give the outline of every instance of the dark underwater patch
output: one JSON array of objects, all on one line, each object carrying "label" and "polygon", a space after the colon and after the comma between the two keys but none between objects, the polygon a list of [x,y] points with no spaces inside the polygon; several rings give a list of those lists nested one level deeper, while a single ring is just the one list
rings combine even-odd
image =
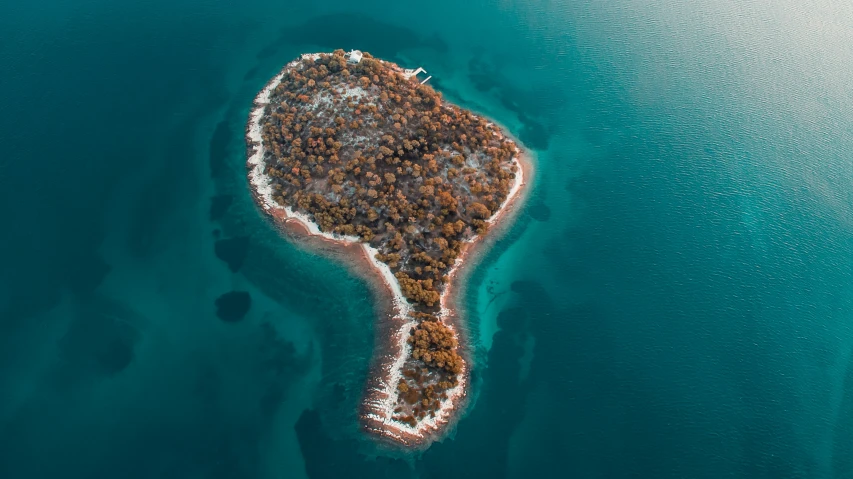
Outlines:
[{"label": "dark underwater patch", "polygon": [[268,45],[261,49],[256,55],[256,59],[263,60],[269,58],[276,54],[280,48],[286,42],[281,39]]},{"label": "dark underwater patch", "polygon": [[404,460],[384,457],[369,458],[359,453],[359,443],[352,439],[335,439],[325,431],[319,412],[310,408],[302,413],[295,426],[296,433],[305,464],[305,471],[311,479],[350,477],[391,477],[403,479],[415,477],[414,472]]},{"label": "dark underwater patch", "polygon": [[248,292],[240,291],[233,291],[221,295],[215,300],[216,312],[217,316],[222,320],[226,322],[238,322],[242,320],[251,308],[251,296]]},{"label": "dark underwater patch", "polygon": [[209,165],[212,178],[218,178],[225,171],[228,152],[229,147],[235,135],[225,119],[217,124],[209,144]]},{"label": "dark underwater patch", "polygon": [[520,306],[515,308],[508,308],[501,311],[498,315],[496,319],[497,324],[501,330],[513,333],[518,333],[523,331],[527,318],[526,310]]},{"label": "dark underwater patch", "polygon": [[536,121],[524,114],[518,114],[519,120],[524,124],[519,134],[519,139],[526,145],[535,150],[546,150],[549,146],[551,135],[543,124]]},{"label": "dark underwater patch", "polygon": [[217,240],[215,244],[215,253],[217,257],[228,265],[229,269],[233,272],[237,272],[243,264],[247,255],[249,247],[249,236],[241,236],[237,237]]},{"label": "dark underwater patch", "polygon": [[264,416],[270,417],[274,416],[280,406],[284,401],[286,397],[284,387],[279,385],[274,384],[267,389],[261,397],[259,405],[259,409]]},{"label": "dark underwater patch", "polygon": [[551,305],[551,300],[542,284],[536,281],[516,281],[511,284],[511,290],[516,293],[524,297],[530,304]]},{"label": "dark underwater patch", "polygon": [[244,78],[243,76],[245,82],[246,81],[253,79],[257,76],[259,71],[259,67],[255,66],[250,69],[245,73]]},{"label": "dark underwater patch", "polygon": [[346,386],[339,382],[334,384],[332,397],[335,404],[340,404],[347,399]]},{"label": "dark underwater patch", "polygon": [[94,252],[90,254],[79,258],[71,264],[66,272],[66,285],[70,290],[76,294],[90,294],[100,285],[111,270],[111,266],[102,259],[98,254]]},{"label": "dark underwater patch", "polygon": [[544,222],[550,221],[551,214],[551,210],[542,200],[537,198],[528,206],[527,211],[531,218],[537,221]]},{"label": "dark underwater patch", "polygon": [[113,375],[120,373],[132,363],[134,358],[134,346],[138,339],[138,333],[127,319],[122,318],[119,306],[100,304],[96,306],[85,307],[73,321],[59,343],[60,356],[63,362],[62,376],[66,381],[79,379],[90,376]]},{"label": "dark underwater patch", "polygon": [[513,86],[511,82],[505,78],[495,66],[483,60],[479,55],[469,60],[469,79],[477,90],[485,93],[489,92],[497,98],[504,107],[515,113],[522,124],[522,128],[518,133],[519,140],[532,149],[541,150],[546,150],[550,142],[551,134],[543,124],[530,116],[531,112],[536,113],[542,110],[541,106],[531,99],[531,95],[527,92]]},{"label": "dark underwater patch", "polygon": [[9,295],[3,300],[5,304],[1,303],[0,316],[3,328],[12,328],[24,323],[26,319],[47,312],[61,303],[62,297],[62,288],[57,278],[48,279],[29,277],[24,280],[17,278],[15,283],[4,284],[5,289],[4,294]]},{"label": "dark underwater patch", "polygon": [[218,195],[211,198],[210,218],[213,222],[223,217],[233,202],[233,197],[230,195],[225,194],[221,195]]}]

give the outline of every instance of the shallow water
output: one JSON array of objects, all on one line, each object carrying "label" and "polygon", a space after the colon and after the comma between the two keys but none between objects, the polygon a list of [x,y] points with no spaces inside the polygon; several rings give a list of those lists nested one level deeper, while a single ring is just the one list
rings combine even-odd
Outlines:
[{"label": "shallow water", "polygon": [[[0,236],[0,477],[402,477],[853,477],[853,95],[852,6],[836,0],[727,3],[722,1],[528,2],[498,1],[407,3],[385,1],[301,3],[263,0],[231,4],[209,0],[125,2],[42,0],[0,5],[0,206],[6,225]],[[469,282],[466,307],[476,353],[473,404],[448,438],[417,457],[378,449],[358,432],[355,414],[373,346],[373,308],[369,287],[332,261],[308,254],[282,241],[252,203],[245,179],[243,129],[252,97],[280,67],[303,51],[359,48],[410,67],[423,66],[446,97],[497,120],[537,154],[537,177],[529,204],[512,230],[490,251]],[[248,312],[223,320],[216,299],[249,296]]]}]

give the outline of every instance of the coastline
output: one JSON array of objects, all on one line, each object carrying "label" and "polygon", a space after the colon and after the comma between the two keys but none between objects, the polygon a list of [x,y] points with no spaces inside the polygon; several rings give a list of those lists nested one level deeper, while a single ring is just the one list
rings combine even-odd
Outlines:
[{"label": "coastline", "polygon": [[489,231],[483,237],[476,237],[474,241],[468,242],[448,274],[447,288],[441,293],[441,307],[442,313],[450,321],[455,322],[460,320],[462,308],[461,304],[464,299],[468,280],[473,271],[482,259],[483,254],[511,228],[527,200],[534,175],[534,161],[530,152],[519,149],[518,155],[516,162],[519,167],[519,174],[509,195],[498,211],[487,221],[490,225]]},{"label": "coastline", "polygon": [[[376,350],[360,413],[364,430],[383,439],[408,446],[426,446],[436,439],[463,408],[469,385],[469,358],[465,356],[457,385],[447,391],[447,397],[433,417],[424,418],[413,427],[393,419],[397,384],[401,380],[403,366],[409,355],[408,335],[417,322],[408,318],[412,308],[404,296],[395,276],[388,265],[376,259],[377,250],[357,237],[322,232],[308,216],[281,206],[273,200],[269,178],[265,175],[264,152],[260,123],[272,92],[281,82],[285,73],[307,58],[318,58],[321,54],[303,54],[300,58],[289,63],[265,85],[255,98],[246,127],[248,177],[254,199],[261,208],[288,237],[315,250],[337,253],[354,272],[368,281],[380,301],[379,308],[381,323],[376,325]],[[517,156],[513,160],[518,167],[513,185],[501,207],[486,221],[491,226],[484,236],[476,236],[467,241],[464,250],[448,273],[448,280],[440,295],[440,311],[438,316],[457,338],[458,350],[466,351],[458,309],[464,287],[452,288],[453,281],[466,279],[471,269],[468,265],[484,243],[494,241],[495,230],[502,230],[521,208],[519,201],[525,199],[532,170],[532,162],[515,140]]]}]

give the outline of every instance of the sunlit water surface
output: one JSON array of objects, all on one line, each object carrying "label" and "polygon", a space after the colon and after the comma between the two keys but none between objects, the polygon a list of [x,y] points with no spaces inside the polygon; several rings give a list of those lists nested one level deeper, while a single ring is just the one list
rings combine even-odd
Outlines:
[{"label": "sunlit water surface", "polygon": [[[0,478],[464,477],[853,478],[853,48],[853,3],[838,1],[551,1],[316,2],[183,0],[131,2],[37,0],[0,5],[0,208],[5,224],[0,236]],[[245,182],[243,128],[251,100],[268,78],[299,52],[359,48],[410,67],[423,66],[446,97],[495,119],[510,129],[537,157],[534,192],[522,216],[471,277],[465,304],[476,359],[472,405],[447,439],[417,457],[379,449],[359,433],[355,415],[373,345],[373,308],[369,288],[334,262],[307,254],[283,242],[253,205]]]}]

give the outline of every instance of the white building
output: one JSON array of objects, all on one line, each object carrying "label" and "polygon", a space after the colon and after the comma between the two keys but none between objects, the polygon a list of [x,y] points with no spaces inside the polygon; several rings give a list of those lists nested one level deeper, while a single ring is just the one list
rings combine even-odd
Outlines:
[{"label": "white building", "polygon": [[351,50],[348,55],[348,63],[356,64],[359,63],[362,58],[362,52],[358,50]]},{"label": "white building", "polygon": [[404,78],[409,79],[413,77],[415,77],[416,78],[419,73],[428,73],[423,68],[419,67],[416,69],[404,69],[403,74]]}]

